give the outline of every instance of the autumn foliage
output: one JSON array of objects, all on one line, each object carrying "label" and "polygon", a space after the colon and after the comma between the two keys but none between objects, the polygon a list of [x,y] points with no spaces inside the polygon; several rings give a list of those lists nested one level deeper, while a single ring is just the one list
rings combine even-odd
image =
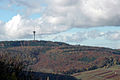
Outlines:
[{"label": "autumn foliage", "polygon": [[75,45],[71,45],[64,43],[60,42],[42,41],[3,41],[5,42],[0,42],[0,58],[1,58],[6,62],[10,62],[15,61],[15,63],[22,63],[24,66],[24,70],[37,72],[41,72],[57,74],[71,74],[79,72],[91,70],[103,67],[107,68],[113,65],[115,65],[120,64],[120,50],[111,49],[107,48],[99,47],[94,47]]}]

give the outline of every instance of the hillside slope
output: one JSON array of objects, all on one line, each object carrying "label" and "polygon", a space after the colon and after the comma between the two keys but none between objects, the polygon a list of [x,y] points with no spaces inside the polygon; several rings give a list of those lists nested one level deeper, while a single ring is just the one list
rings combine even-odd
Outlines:
[{"label": "hillside slope", "polygon": [[120,66],[116,65],[117,66],[113,66],[109,68],[100,68],[95,70],[87,71],[79,73],[78,73],[71,75],[77,78],[77,79],[86,80],[120,80]]},{"label": "hillside slope", "polygon": [[96,69],[102,67],[109,67],[113,65],[120,64],[120,50],[108,49],[110,48],[96,47],[85,46],[75,45],[71,45],[64,43],[60,42],[42,41],[2,41],[4,42],[0,42],[0,58],[6,61],[11,61],[22,62],[25,66],[25,70],[33,71],[38,72],[40,71],[41,72],[61,74],[71,74],[84,71]]}]

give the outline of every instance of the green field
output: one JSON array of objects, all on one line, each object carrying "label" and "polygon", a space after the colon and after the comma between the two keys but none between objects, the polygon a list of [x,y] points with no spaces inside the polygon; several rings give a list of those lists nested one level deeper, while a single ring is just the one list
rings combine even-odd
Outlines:
[{"label": "green field", "polygon": [[120,80],[120,65],[115,65],[117,66],[113,66],[109,68],[101,68],[94,70],[83,72],[74,74],[72,75],[78,79],[83,80]]}]

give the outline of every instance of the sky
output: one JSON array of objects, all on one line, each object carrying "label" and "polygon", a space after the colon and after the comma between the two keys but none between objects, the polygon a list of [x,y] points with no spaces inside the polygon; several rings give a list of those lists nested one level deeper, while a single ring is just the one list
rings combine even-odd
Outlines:
[{"label": "sky", "polygon": [[36,34],[36,39],[39,40],[56,41],[65,42],[74,45],[76,44],[79,45],[93,46],[106,47],[116,49],[120,49],[120,0],[0,0],[0,41],[5,41],[26,40],[33,40],[33,31],[35,26]]}]

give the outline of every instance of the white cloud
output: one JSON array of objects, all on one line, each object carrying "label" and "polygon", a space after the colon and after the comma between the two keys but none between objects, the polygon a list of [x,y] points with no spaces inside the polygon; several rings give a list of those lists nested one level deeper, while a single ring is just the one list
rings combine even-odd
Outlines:
[{"label": "white cloud", "polygon": [[30,34],[31,30],[33,27],[33,26],[30,21],[30,20],[25,19],[21,16],[19,14],[15,16],[11,19],[11,20],[6,23],[5,22],[4,28],[5,26],[5,34],[7,39],[15,39],[16,37],[16,39],[24,36],[28,34]]},{"label": "white cloud", "polygon": [[[118,0],[85,0],[43,0],[35,0],[37,1],[31,0],[28,1],[24,0],[10,0],[11,3],[20,6],[24,6],[25,8],[25,13],[30,14],[39,13],[40,15],[42,11],[43,16],[42,17],[47,19],[48,18],[51,20],[47,22],[46,23],[52,26],[54,25],[52,24],[56,24],[57,27],[60,27],[60,25],[71,28],[72,27],[88,27],[105,26],[116,26],[120,25],[119,20],[120,22],[120,11],[119,9],[120,5],[120,1]],[[44,26],[46,26],[45,24]]]},{"label": "white cloud", "polygon": [[104,32],[97,30],[93,30],[89,31],[84,31],[80,32],[68,33],[65,34],[65,33],[58,35],[55,37],[54,36],[54,40],[64,41],[65,42],[80,43],[87,40],[98,40],[96,39],[107,40],[109,42],[119,41],[120,39],[120,31],[116,30],[117,31],[110,31]]},{"label": "white cloud", "polygon": [[[37,34],[37,35],[46,34],[52,34],[67,30],[69,28],[63,25],[61,25],[58,27],[59,26],[55,25],[59,23],[57,22],[59,17],[57,18],[49,17],[43,18],[39,18],[34,20],[30,19],[28,19],[18,14],[18,15],[15,16],[10,20],[2,25],[2,26],[4,29],[4,35],[5,35],[7,39],[12,39],[27,38],[32,38],[32,34],[33,36],[32,31],[33,31],[35,26]],[[0,30],[3,31],[3,29]]]},{"label": "white cloud", "polygon": [[[12,7],[11,5],[15,5],[20,6],[24,9],[21,12],[23,11],[23,15],[19,15],[19,14],[13,17],[12,19],[5,23],[1,22],[0,23],[0,35],[1,33],[0,38],[6,36],[5,38],[9,39],[27,38],[32,38],[32,32],[34,28],[36,25],[37,35],[45,35],[52,34],[65,31],[71,28],[76,28],[74,27],[81,28],[85,28],[109,26],[120,26],[120,4],[120,0],[77,0],[34,0],[28,0],[30,1],[24,0],[10,0],[10,2],[9,7],[13,8]],[[83,32],[72,33],[71,35],[60,35],[54,38],[55,39],[61,39],[61,41],[80,42],[89,39],[95,39],[99,37],[104,37],[105,39],[112,40],[120,40],[120,32],[117,31],[113,32],[102,32],[94,30],[93,31]],[[32,14],[36,14],[36,13],[41,15],[41,17],[33,20],[34,19],[29,19],[26,15],[28,16]]]},{"label": "white cloud", "polygon": [[69,34],[71,33],[65,34],[65,33],[55,36],[53,40],[57,40],[65,42],[71,42],[78,43],[86,40],[87,38],[87,34],[84,32],[75,32],[77,33],[73,33]]},{"label": "white cloud", "polygon": [[[120,5],[120,1],[118,0],[108,0],[110,1],[106,0],[76,0],[78,1],[74,0],[48,0],[49,3],[45,13],[46,17],[50,16],[59,17],[63,17],[62,20],[64,21],[64,25],[74,27],[88,27],[105,26],[115,26],[120,25],[119,20],[120,22],[120,13],[119,9]],[[60,25],[59,23],[58,25]]]},{"label": "white cloud", "polygon": [[111,31],[107,32],[105,36],[107,38],[105,39],[116,41],[120,40],[120,31]]}]

